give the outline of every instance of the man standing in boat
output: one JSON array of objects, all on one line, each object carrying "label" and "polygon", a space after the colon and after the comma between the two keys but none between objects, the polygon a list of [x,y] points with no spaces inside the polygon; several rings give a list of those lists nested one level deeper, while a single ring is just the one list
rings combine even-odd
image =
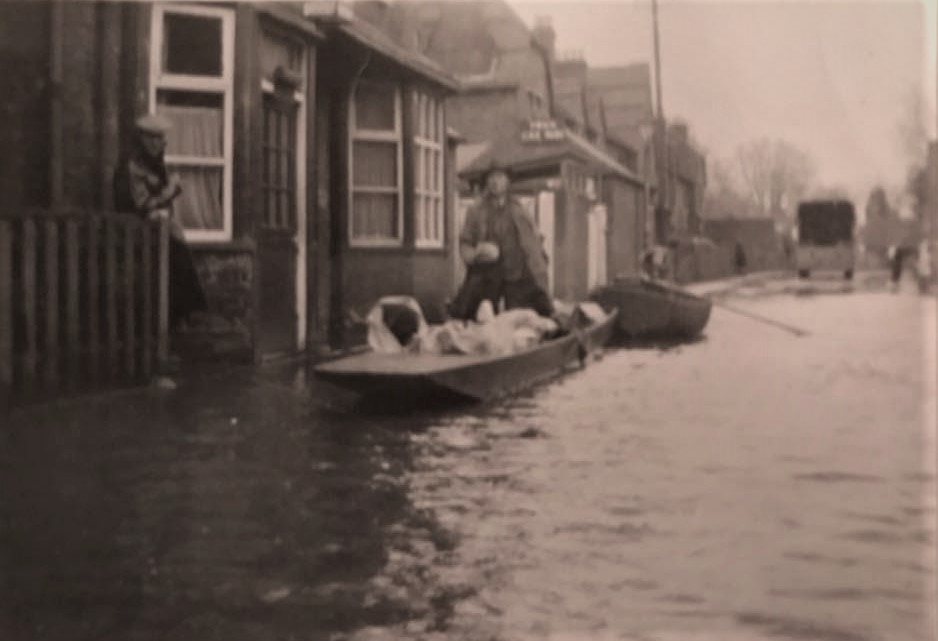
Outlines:
[{"label": "man standing in boat", "polygon": [[520,202],[509,193],[509,177],[507,169],[494,161],[483,175],[485,188],[481,198],[468,210],[460,238],[460,254],[467,267],[466,278],[450,309],[451,316],[460,319],[473,319],[482,300],[490,300],[495,309],[499,309],[499,302],[504,299],[505,309],[529,308],[548,318],[555,312],[548,291],[548,267],[542,239],[534,221]]}]

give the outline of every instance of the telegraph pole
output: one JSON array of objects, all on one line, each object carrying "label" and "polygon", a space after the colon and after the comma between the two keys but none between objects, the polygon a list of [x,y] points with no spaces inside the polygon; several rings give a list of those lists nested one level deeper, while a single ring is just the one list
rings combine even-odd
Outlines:
[{"label": "telegraph pole", "polygon": [[660,47],[659,38],[658,15],[658,9],[657,0],[652,0],[653,30],[654,54],[654,63],[655,73],[657,118],[663,121],[664,116],[663,111],[661,81]]},{"label": "telegraph pole", "polygon": [[[670,205],[668,175],[668,157],[669,153],[662,100],[660,50],[657,0],[652,0],[654,57],[656,95],[656,108],[654,134],[658,189],[657,204],[655,211],[655,230],[656,242],[665,241],[665,238],[658,238],[659,234],[667,233],[664,224]],[[658,225],[660,217],[662,224]]]}]

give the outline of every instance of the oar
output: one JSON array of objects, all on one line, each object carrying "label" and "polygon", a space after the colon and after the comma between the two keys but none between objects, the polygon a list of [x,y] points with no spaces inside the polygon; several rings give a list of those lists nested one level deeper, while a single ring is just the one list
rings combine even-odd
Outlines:
[{"label": "oar", "polygon": [[774,326],[789,332],[797,336],[806,336],[810,334],[807,330],[783,323],[749,311],[741,309],[710,299],[712,304],[723,309],[727,310],[748,318]]}]

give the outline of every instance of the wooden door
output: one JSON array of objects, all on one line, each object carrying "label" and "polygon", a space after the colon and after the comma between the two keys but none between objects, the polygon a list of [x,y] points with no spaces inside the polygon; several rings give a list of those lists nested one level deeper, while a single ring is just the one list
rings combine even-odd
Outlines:
[{"label": "wooden door", "polygon": [[297,125],[298,105],[290,92],[266,92],[263,99],[263,167],[262,186],[263,200],[261,222],[257,235],[259,294],[257,315],[259,349],[262,354],[289,352],[296,351],[298,318],[297,313],[297,266],[298,254]]}]

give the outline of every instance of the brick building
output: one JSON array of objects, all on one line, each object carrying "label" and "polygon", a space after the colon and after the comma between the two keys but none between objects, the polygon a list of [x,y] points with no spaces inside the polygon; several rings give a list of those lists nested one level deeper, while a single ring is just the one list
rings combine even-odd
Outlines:
[{"label": "brick building", "polygon": [[[447,114],[453,127],[466,139],[459,164],[463,180],[460,196],[463,209],[473,199],[476,178],[493,158],[509,165],[514,175],[513,190],[530,209],[544,236],[551,265],[551,283],[555,297],[581,299],[590,289],[618,273],[634,273],[638,266],[644,191],[640,176],[622,162],[629,149],[609,144],[596,124],[582,111],[573,111],[561,96],[556,67],[554,32],[548,23],[540,23],[530,30],[505,1],[455,3],[433,2],[404,3],[402,8],[420,50],[460,78],[460,92],[447,100]],[[457,281],[461,276],[461,265],[456,266]]]},{"label": "brick building", "polygon": [[559,67],[560,72],[567,76],[578,76],[585,89],[586,109],[601,115],[607,139],[622,141],[636,160],[625,164],[644,173],[655,202],[655,216],[649,216],[647,234],[660,244],[675,238],[687,238],[699,233],[706,181],[706,164],[703,155],[690,138],[687,125],[679,122],[668,123],[656,133],[655,128],[656,121],[651,89],[651,72],[648,64],[643,62],[626,65],[583,69],[574,64]]},{"label": "brick building", "polygon": [[383,3],[328,4],[328,11],[316,10],[316,3],[24,2],[0,4],[0,55],[3,122],[0,144],[14,151],[0,167],[6,208],[111,210],[111,178],[120,153],[129,145],[137,115],[158,111],[174,122],[167,149],[167,167],[182,178],[184,192],[174,207],[192,249],[212,314],[189,332],[187,346],[252,358],[348,344],[348,318],[363,314],[377,296],[415,293],[429,308],[440,308],[452,290],[452,151],[442,102],[456,82],[436,64],[400,44],[382,13]]}]

